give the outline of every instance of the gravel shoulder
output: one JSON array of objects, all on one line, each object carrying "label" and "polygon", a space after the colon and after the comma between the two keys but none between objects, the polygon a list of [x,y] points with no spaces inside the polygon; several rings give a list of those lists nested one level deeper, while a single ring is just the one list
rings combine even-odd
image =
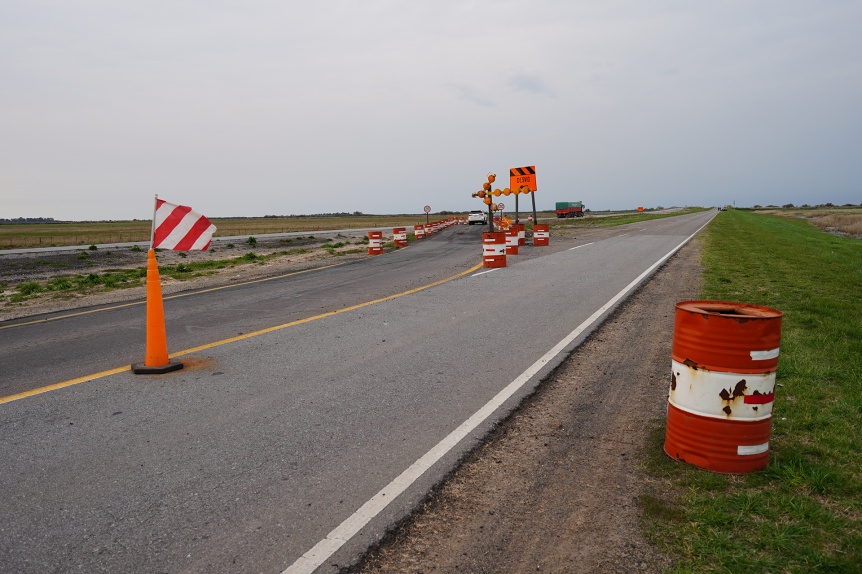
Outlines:
[{"label": "gravel shoulder", "polygon": [[699,251],[696,240],[682,249],[580,347],[450,475],[429,497],[421,508],[389,534],[361,563],[345,571],[353,573],[523,573],[527,572],[596,573],[661,572],[671,565],[671,559],[658,551],[641,533],[638,497],[655,487],[638,466],[644,457],[648,434],[665,416],[675,302],[696,297],[700,286]]}]

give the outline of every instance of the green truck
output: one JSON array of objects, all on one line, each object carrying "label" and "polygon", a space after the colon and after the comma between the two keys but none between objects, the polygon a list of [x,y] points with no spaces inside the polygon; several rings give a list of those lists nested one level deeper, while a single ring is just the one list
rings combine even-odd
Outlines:
[{"label": "green truck", "polygon": [[584,217],[583,204],[580,200],[576,202],[556,202],[556,214],[557,218]]}]

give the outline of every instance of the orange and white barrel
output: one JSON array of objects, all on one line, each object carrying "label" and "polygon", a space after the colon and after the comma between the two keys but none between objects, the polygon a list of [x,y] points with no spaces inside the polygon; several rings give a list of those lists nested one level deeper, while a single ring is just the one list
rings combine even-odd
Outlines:
[{"label": "orange and white barrel", "polygon": [[417,240],[422,239],[424,239],[425,235],[425,229],[423,225],[414,225],[414,233],[415,237]]},{"label": "orange and white barrel", "polygon": [[434,232],[433,225],[429,223],[424,225],[426,237],[432,235],[433,235]]},{"label": "orange and white barrel", "polygon": [[383,253],[382,242],[382,232],[378,231],[369,231],[368,234],[369,241],[368,246],[368,255],[379,255]]},{"label": "orange and white barrel", "polygon": [[398,247],[407,247],[407,237],[406,228],[402,227],[393,228],[393,244]]},{"label": "orange and white barrel", "polygon": [[483,235],[483,266],[486,268],[493,268],[506,267],[506,238],[504,233],[500,232],[485,232]]},{"label": "orange and white barrel", "polygon": [[548,246],[549,244],[550,233],[548,224],[535,224],[533,230],[533,246]]},{"label": "orange and white barrel", "polygon": [[505,232],[506,240],[506,255],[516,255],[519,253],[518,236],[518,231],[511,228]]},{"label": "orange and white barrel", "polygon": [[736,474],[764,469],[768,463],[776,374],[779,353],[782,312],[763,306],[717,301],[685,301],[677,304],[672,349],[672,369],[664,450],[671,457],[715,472]]},{"label": "orange and white barrel", "polygon": [[511,229],[515,229],[518,233],[518,246],[525,246],[526,244],[525,226],[522,224],[513,224]]}]

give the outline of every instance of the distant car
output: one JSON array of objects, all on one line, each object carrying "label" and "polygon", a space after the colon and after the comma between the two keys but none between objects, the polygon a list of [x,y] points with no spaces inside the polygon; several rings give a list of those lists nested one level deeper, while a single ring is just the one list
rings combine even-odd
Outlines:
[{"label": "distant car", "polygon": [[483,224],[487,224],[487,214],[480,210],[472,210],[468,215],[468,224],[472,225],[477,223],[481,225]]},{"label": "distant car", "polygon": [[718,211],[726,211],[726,208],[722,206],[719,206],[718,209]]}]

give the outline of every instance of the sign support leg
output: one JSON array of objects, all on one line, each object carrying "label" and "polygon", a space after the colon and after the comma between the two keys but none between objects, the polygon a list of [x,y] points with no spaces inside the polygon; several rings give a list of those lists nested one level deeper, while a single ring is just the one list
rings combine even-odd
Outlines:
[{"label": "sign support leg", "polygon": [[538,220],[537,218],[535,200],[535,192],[530,193],[532,201],[533,220],[534,226],[536,225]]}]

